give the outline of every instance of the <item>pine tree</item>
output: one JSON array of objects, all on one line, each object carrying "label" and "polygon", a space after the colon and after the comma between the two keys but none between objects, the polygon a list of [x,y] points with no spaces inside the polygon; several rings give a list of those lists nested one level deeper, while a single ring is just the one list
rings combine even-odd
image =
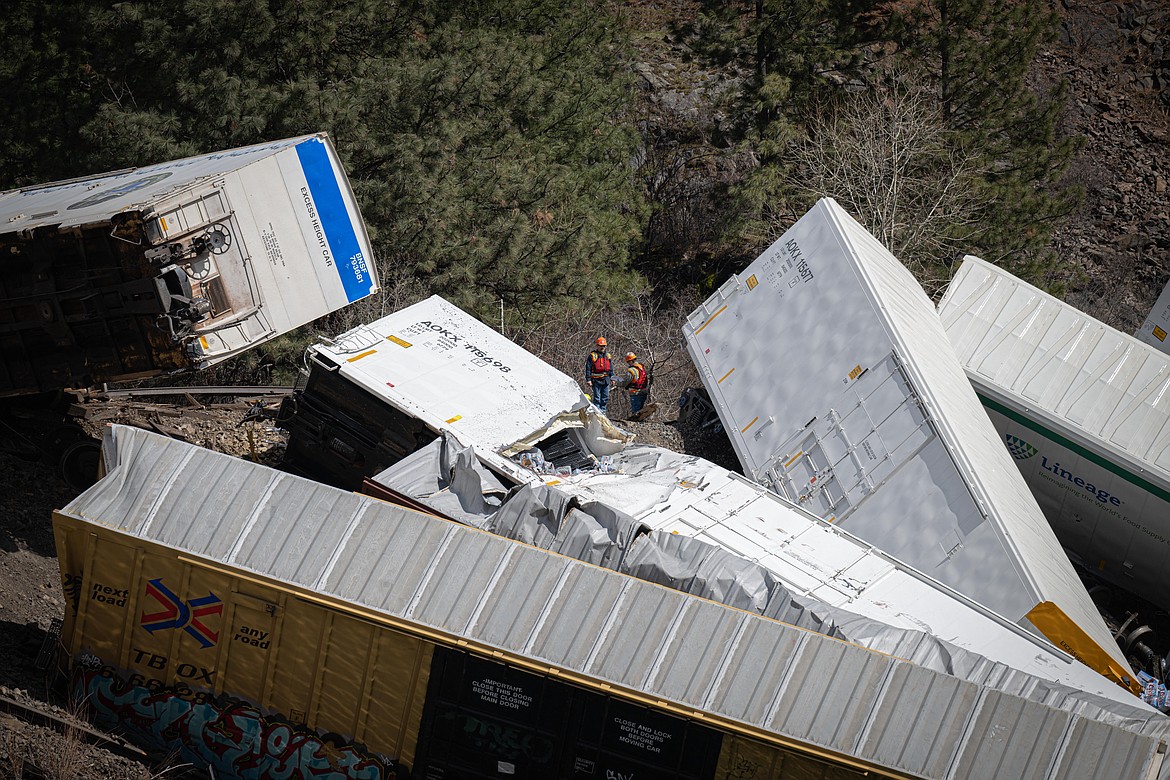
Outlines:
[{"label": "pine tree", "polygon": [[1026,78],[1041,44],[1054,32],[1054,15],[1043,0],[1018,0],[1006,3],[992,0],[935,0],[897,5],[889,18],[903,48],[901,61],[922,67],[926,79],[932,84],[946,124],[956,132],[956,144],[967,157],[981,161],[983,200],[988,204],[980,221],[982,228],[970,251],[1006,264],[1027,277],[1034,262],[1042,259],[1058,220],[1074,207],[1080,192],[1060,185],[1059,179],[1079,145],[1079,138],[1057,137],[1057,118],[1064,98],[1062,85],[1046,93],[1032,88]]},{"label": "pine tree", "polygon": [[740,87],[725,108],[734,120],[725,124],[729,132],[715,141],[740,147],[756,164],[730,187],[725,203],[723,246],[730,258],[711,257],[708,280],[713,282],[725,273],[723,266],[739,264],[775,236],[778,229],[798,217],[804,201],[792,183],[791,148],[803,135],[803,119],[836,90],[829,77],[856,64],[858,35],[850,5],[822,0],[747,0],[743,1],[707,0],[696,22],[674,31],[707,61],[739,76]]},{"label": "pine tree", "polygon": [[4,110],[0,116],[0,188],[31,185],[45,180],[69,178],[80,173],[75,141],[80,125],[93,110],[85,83],[88,79],[85,27],[76,15],[39,0],[9,0],[0,16],[0,40],[5,54],[0,60],[0,94],[4,94]]},{"label": "pine tree", "polygon": [[[74,107],[55,95],[45,102],[50,143],[72,150],[68,176],[141,164],[310,132],[329,131],[338,144],[385,274],[415,274],[463,307],[495,313],[502,298],[511,311],[524,311],[536,302],[614,296],[630,282],[629,254],[640,235],[646,211],[631,168],[639,141],[628,110],[632,90],[624,64],[625,35],[600,2],[568,3],[545,0],[483,0],[460,4],[433,0],[168,0],[139,0],[110,4],[81,0],[69,20],[27,13],[51,27],[45,37],[78,35],[79,65],[45,57],[37,62],[63,82],[79,71]],[[27,23],[0,28],[1,41],[26,33]],[[50,172],[18,148],[27,169]],[[1,131],[15,138],[22,130],[6,125]],[[44,97],[30,85],[29,99]]]}]

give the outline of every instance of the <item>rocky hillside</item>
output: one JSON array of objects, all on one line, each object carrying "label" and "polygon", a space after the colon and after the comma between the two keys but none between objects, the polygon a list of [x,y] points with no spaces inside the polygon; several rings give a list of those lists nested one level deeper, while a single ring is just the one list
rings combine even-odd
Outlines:
[{"label": "rocky hillside", "polygon": [[[1038,57],[1031,80],[1042,89],[1064,82],[1068,96],[1058,131],[1084,140],[1066,176],[1085,193],[1082,207],[1056,232],[1052,248],[1057,259],[1045,281],[1050,290],[1097,318],[1130,334],[1141,325],[1170,275],[1170,5],[1161,0],[1138,0],[1126,3],[1097,0],[1063,0],[1057,7],[1060,34]],[[736,74],[706,69],[671,29],[697,11],[697,4],[639,0],[627,4],[637,35],[639,61],[635,67],[644,98],[642,124],[647,147],[646,183],[663,208],[654,216],[649,236],[673,271],[685,277],[693,259],[700,256],[719,230],[717,209],[710,208],[726,183],[736,180],[753,161],[744,153],[713,144],[723,120],[718,100],[735,86]]]},{"label": "rocky hillside", "polygon": [[1128,3],[1066,0],[1059,9],[1062,19],[1060,40],[1037,61],[1038,78],[1046,81],[1065,80],[1070,91],[1062,122],[1062,131],[1084,137],[1084,145],[1068,173],[1071,180],[1085,189],[1085,204],[1056,234],[1054,248],[1061,261],[1052,277],[1065,288],[1064,299],[1110,325],[1130,334],[1141,325],[1170,276],[1170,6],[1158,0],[1140,0]]}]

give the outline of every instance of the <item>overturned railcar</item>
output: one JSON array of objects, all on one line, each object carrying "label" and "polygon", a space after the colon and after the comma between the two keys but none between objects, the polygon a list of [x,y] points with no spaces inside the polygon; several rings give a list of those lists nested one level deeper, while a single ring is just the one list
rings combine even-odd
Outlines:
[{"label": "overturned railcar", "polygon": [[1137,702],[1059,708],[1059,691],[1028,699],[917,666],[904,660],[459,525],[135,429],[113,427],[105,438],[106,477],[54,515],[54,527],[67,603],[62,639],[74,689],[98,719],[147,746],[171,752],[224,778],[569,778],[842,780],[859,776],[902,778],[1161,778],[1170,770],[1163,761],[1170,721]]},{"label": "overturned railcar", "polygon": [[210,366],[375,292],[378,284],[364,223],[336,152],[326,134],[317,134],[0,193],[0,397],[32,394],[119,380],[130,380]]},{"label": "overturned railcar", "polygon": [[[353,489],[391,450],[377,443],[414,441],[418,425],[474,448],[476,458],[507,488],[517,485],[552,484],[581,500],[598,502],[628,514],[658,532],[696,537],[763,566],[793,590],[854,614],[899,630],[865,629],[856,634],[867,647],[909,659],[947,658],[939,668],[983,670],[988,661],[1065,685],[1113,696],[1129,696],[1039,637],[928,578],[835,525],[827,524],[784,498],[702,459],[644,446],[626,446],[629,437],[592,413],[577,383],[472,316],[434,296],[309,349],[310,382],[290,405],[288,463],[298,473]],[[1132,671],[1119,664],[1106,677],[1137,689]],[[904,641],[906,630],[922,632],[913,651]],[[995,677],[1010,691],[1014,672],[999,671]],[[411,498],[423,500],[443,487],[434,483]],[[910,506],[899,517],[916,520],[918,508]],[[987,567],[1008,567],[1008,561],[988,558]],[[483,527],[465,513],[447,515]],[[967,652],[983,657],[971,662],[956,660]],[[410,427],[395,430],[395,419],[409,420]],[[450,457],[439,471],[449,480]]]},{"label": "overturned railcar", "polygon": [[931,302],[913,276],[884,246],[831,199],[825,197],[740,273],[734,275],[689,316],[683,330],[689,352],[747,474],[781,495],[1053,642],[1115,680],[1129,676],[1128,664],[975,396]]},{"label": "overturned railcar", "polygon": [[310,372],[305,387],[284,402],[277,422],[290,433],[284,468],[339,487],[357,490],[368,478],[432,441],[440,429],[450,430],[462,440],[497,451],[513,444],[564,413],[590,406],[577,383],[440,297],[434,296],[309,348],[306,359]]},{"label": "overturned railcar", "polygon": [[969,378],[1008,450],[1064,547],[1099,576],[1162,607],[1170,607],[1170,358],[1161,350],[1110,327],[982,259],[967,256],[939,304],[941,319]]}]

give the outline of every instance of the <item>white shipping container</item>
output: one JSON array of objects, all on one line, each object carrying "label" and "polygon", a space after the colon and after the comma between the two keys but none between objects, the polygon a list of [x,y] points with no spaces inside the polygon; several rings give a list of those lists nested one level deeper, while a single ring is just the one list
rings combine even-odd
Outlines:
[{"label": "white shipping container", "polygon": [[355,200],[335,149],[323,133],[1,193],[0,198],[0,280],[6,293],[0,319],[16,324],[4,330],[0,396],[206,367],[374,293],[378,289],[368,238]]},{"label": "white shipping container", "polygon": [[831,199],[822,200],[740,274],[734,276],[692,314],[683,328],[687,344],[746,474],[793,501],[1077,655],[1103,674],[1116,678],[1130,674],[1128,665],[974,394],[928,297],[907,269]]},{"label": "white shipping container", "polygon": [[1110,327],[981,259],[967,256],[938,306],[943,324],[982,403],[1064,547],[1099,575],[1164,607],[1170,607],[1170,375],[1170,356]]},{"label": "white shipping container", "polygon": [[329,368],[378,398],[388,399],[398,408],[436,430],[449,430],[462,442],[494,453],[546,426],[558,415],[590,406],[576,381],[549,367],[532,354],[457,307],[436,295],[336,337],[331,343],[311,346],[308,353],[313,364]]}]

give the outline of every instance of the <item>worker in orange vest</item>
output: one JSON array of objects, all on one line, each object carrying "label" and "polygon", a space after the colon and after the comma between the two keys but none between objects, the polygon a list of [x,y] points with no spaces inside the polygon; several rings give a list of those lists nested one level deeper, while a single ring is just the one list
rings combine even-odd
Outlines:
[{"label": "worker in orange vest", "polygon": [[607,342],[604,336],[599,336],[596,340],[594,350],[589,353],[586,363],[586,380],[592,391],[591,401],[602,414],[606,414],[611,381],[613,376],[612,365],[612,356],[606,350]]},{"label": "worker in orange vest", "polygon": [[627,372],[614,383],[628,389],[632,415],[637,415],[641,410],[647,400],[649,387],[649,376],[645,368],[638,360],[637,355],[633,352],[629,352],[624,356],[627,364]]}]

